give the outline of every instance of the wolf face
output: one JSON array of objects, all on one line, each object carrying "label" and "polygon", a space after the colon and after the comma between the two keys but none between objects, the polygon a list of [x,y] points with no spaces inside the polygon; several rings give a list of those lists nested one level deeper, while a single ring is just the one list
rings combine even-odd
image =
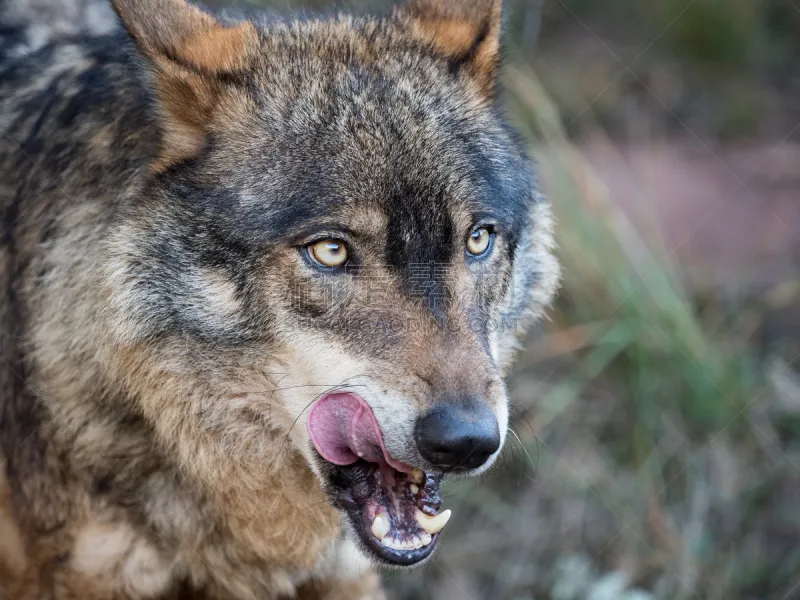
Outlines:
[{"label": "wolf face", "polygon": [[[550,299],[558,276],[551,248],[549,209],[537,192],[532,166],[497,105],[495,87],[501,17],[500,0],[414,0],[384,20],[337,19],[271,23],[222,21],[180,1],[115,0],[115,6],[140,55],[143,75],[158,116],[162,142],[146,182],[120,217],[109,242],[105,279],[113,341],[127,385],[167,446],[174,447],[188,471],[213,481],[199,438],[257,478],[260,470],[286,452],[302,455],[368,557],[393,565],[412,565],[430,556],[449,512],[440,512],[439,484],[450,473],[477,474],[490,466],[501,450],[509,418],[503,376],[519,333]],[[164,376],[189,382],[168,399],[153,390]]]}]

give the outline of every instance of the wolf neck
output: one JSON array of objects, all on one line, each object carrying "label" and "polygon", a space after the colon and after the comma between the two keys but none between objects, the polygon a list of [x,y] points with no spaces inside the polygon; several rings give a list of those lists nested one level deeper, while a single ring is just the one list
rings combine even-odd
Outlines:
[{"label": "wolf neck", "polygon": [[[257,372],[215,359],[213,368],[195,357],[191,365],[165,362],[161,348],[156,355],[147,348],[133,348],[122,355],[120,369],[128,375],[128,384],[136,388],[140,407],[153,427],[160,444],[168,447],[168,455],[177,457],[178,467],[196,487],[214,515],[223,534],[234,540],[239,552],[252,559],[287,569],[308,571],[340,533],[339,514],[330,504],[306,461],[287,439],[291,420],[274,408],[270,422],[254,417],[270,401],[274,383],[269,378],[270,367]],[[175,398],[185,398],[186,402],[175,402]]]}]

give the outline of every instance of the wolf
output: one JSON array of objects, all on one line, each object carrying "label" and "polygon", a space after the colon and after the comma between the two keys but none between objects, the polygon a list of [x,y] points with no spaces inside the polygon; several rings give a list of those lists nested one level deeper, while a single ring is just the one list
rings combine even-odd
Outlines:
[{"label": "wolf", "polygon": [[503,17],[502,0],[411,0],[380,16],[277,17],[253,10],[212,12],[181,0],[113,0],[113,19],[33,31],[23,19],[5,19],[0,35],[0,204],[2,215],[0,330],[0,589],[13,600],[382,598],[376,566],[407,567],[429,561],[450,514],[439,493],[444,477],[477,475],[490,467],[502,449],[509,419],[504,381],[522,333],[545,310],[558,284],[550,206],[539,191],[534,165],[505,117],[499,80]]}]

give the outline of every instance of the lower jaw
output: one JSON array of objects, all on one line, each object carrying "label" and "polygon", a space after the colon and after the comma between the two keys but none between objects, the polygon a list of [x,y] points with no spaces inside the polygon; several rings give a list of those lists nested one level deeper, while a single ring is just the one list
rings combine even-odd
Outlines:
[{"label": "lower jaw", "polygon": [[398,567],[406,567],[419,566],[432,556],[438,544],[439,534],[433,534],[430,544],[417,549],[409,550],[398,550],[385,546],[369,532],[369,527],[353,523],[353,516],[347,514],[359,539],[360,545],[365,554],[385,566]]},{"label": "lower jaw", "polygon": [[[329,480],[329,493],[336,507],[341,510],[363,553],[382,565],[397,567],[408,567],[421,564],[433,554],[437,546],[439,535],[438,530],[425,531],[418,520],[417,515],[421,518],[437,515],[440,505],[439,492],[441,476],[428,475],[415,480],[409,475],[395,471],[386,465],[379,465],[361,460],[351,466],[335,467],[328,462]],[[382,533],[375,530],[376,516],[380,512],[385,518],[385,528]]]}]

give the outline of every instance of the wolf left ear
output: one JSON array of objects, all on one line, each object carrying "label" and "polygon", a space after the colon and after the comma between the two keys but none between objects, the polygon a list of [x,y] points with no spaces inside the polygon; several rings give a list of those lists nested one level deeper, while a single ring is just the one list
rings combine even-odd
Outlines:
[{"label": "wolf left ear", "polygon": [[180,161],[198,154],[204,145],[212,117],[219,103],[225,77],[245,69],[249,58],[258,48],[258,36],[253,25],[247,22],[233,27],[225,27],[212,16],[183,0],[112,0],[112,4],[146,62],[152,75],[161,120],[162,138],[160,153],[151,168],[156,172]]},{"label": "wolf left ear", "polygon": [[429,44],[438,52],[449,59],[463,63],[471,72],[487,95],[493,95],[500,57],[500,47],[503,12],[503,0],[410,0],[407,4],[399,9],[399,16],[408,22],[417,38]]}]

